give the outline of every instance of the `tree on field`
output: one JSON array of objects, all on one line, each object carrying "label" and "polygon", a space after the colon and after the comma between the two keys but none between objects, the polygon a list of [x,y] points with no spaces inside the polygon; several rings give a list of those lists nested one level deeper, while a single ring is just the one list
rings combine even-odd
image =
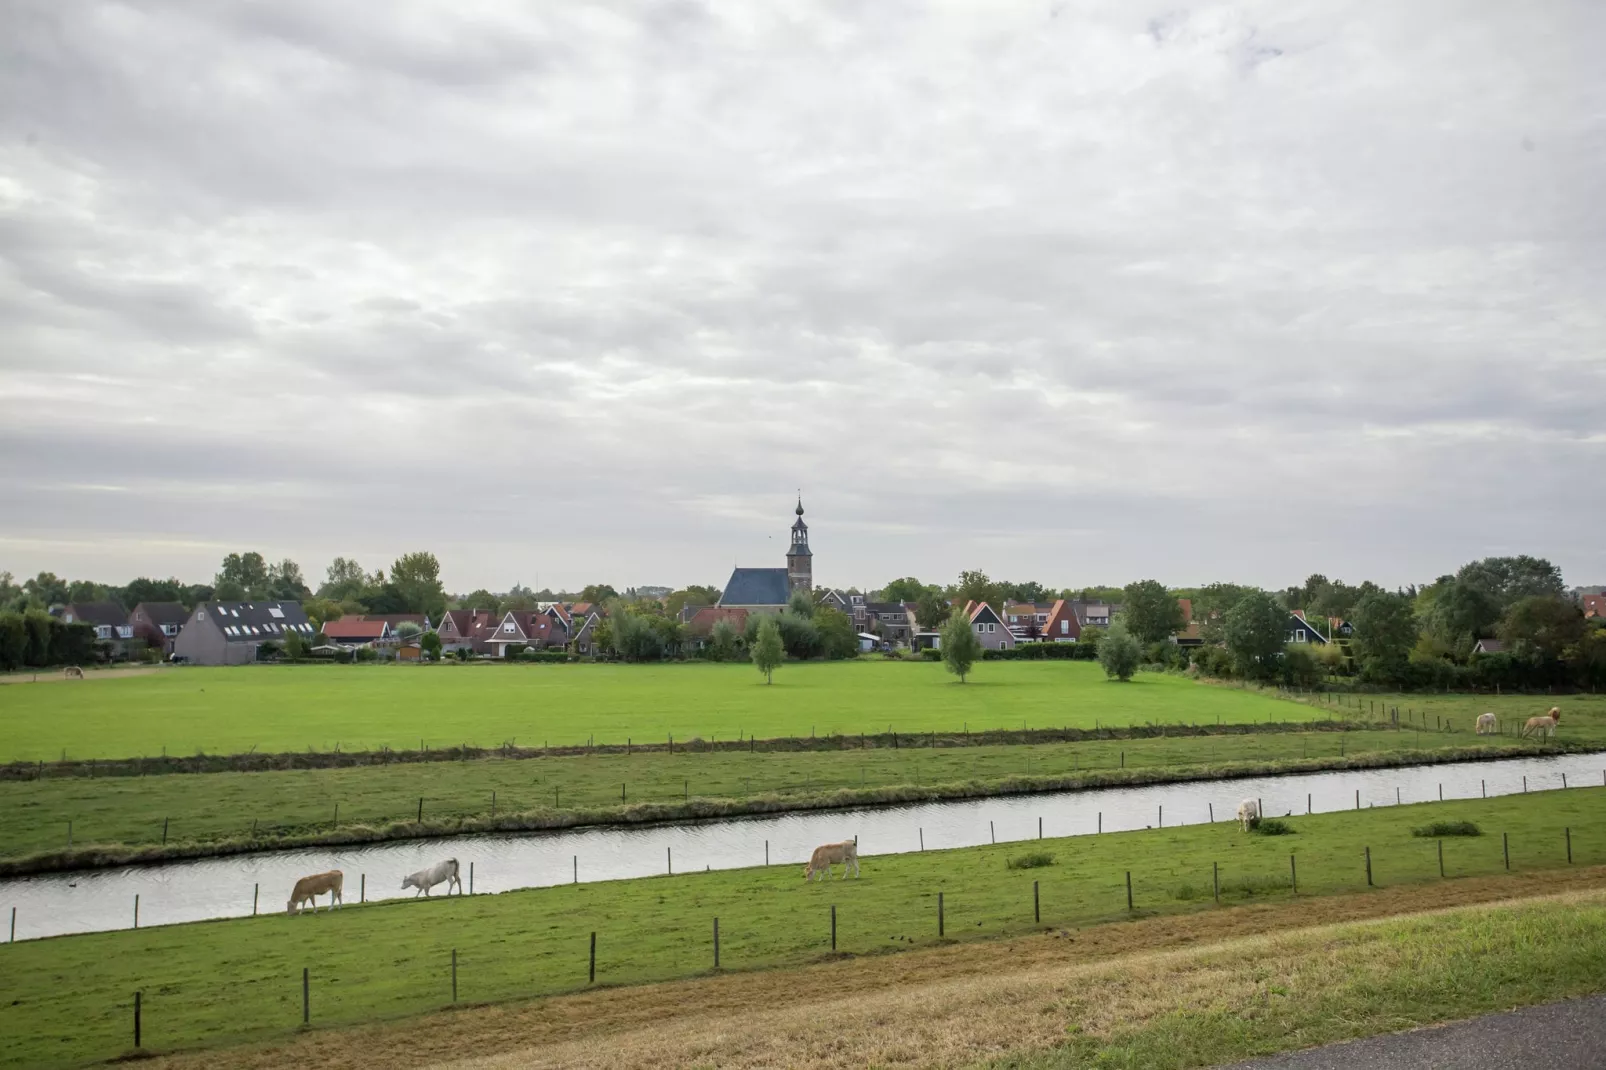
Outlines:
[{"label": "tree on field", "polygon": [[815,610],[812,623],[818,636],[822,655],[828,659],[841,659],[854,657],[858,650],[858,638],[851,619],[846,613],[831,606],[820,606]]},{"label": "tree on field", "polygon": [[751,651],[752,661],[756,668],[765,675],[767,685],[772,683],[773,671],[782,663],[783,651],[779,626],[774,616],[765,615],[759,625]]},{"label": "tree on field", "polygon": [[1568,600],[1557,596],[1538,595],[1524,598],[1513,604],[1502,620],[1499,630],[1500,638],[1509,645],[1514,655],[1535,660],[1558,660],[1578,645],[1586,635],[1587,623],[1580,609]]},{"label": "tree on field", "polygon": [[405,554],[393,563],[390,582],[396,588],[407,607],[404,612],[423,613],[437,619],[445,609],[446,599],[440,579],[440,564],[433,553],[420,551]]},{"label": "tree on field", "polygon": [[709,654],[714,660],[725,661],[733,659],[736,654],[739,636],[736,629],[729,620],[723,618],[716,621],[711,629],[708,647]]},{"label": "tree on field", "polygon": [[936,592],[928,591],[921,595],[916,603],[915,612],[916,625],[922,630],[927,631],[937,630],[950,614],[950,606]]},{"label": "tree on field", "polygon": [[1124,682],[1129,681],[1140,665],[1143,653],[1139,639],[1118,621],[1110,627],[1098,646],[1098,660],[1108,676]]},{"label": "tree on field", "polygon": [[1355,633],[1352,643],[1360,672],[1368,678],[1379,681],[1397,681],[1404,675],[1412,649],[1417,643],[1418,631],[1412,599],[1402,594],[1378,592],[1361,599],[1353,615]]},{"label": "tree on field", "polygon": [[1183,616],[1179,600],[1157,581],[1145,580],[1129,584],[1124,590],[1121,620],[1133,638],[1144,644],[1163,641],[1183,628]]},{"label": "tree on field", "polygon": [[420,638],[420,650],[432,662],[441,660],[442,642],[437,632],[433,630],[428,630]]},{"label": "tree on field", "polygon": [[947,670],[959,677],[960,682],[964,683],[974,664],[982,655],[982,646],[975,634],[970,621],[963,612],[955,611],[943,627],[941,637],[941,652]]},{"label": "tree on field", "polygon": [[1275,672],[1277,661],[1285,646],[1288,611],[1275,597],[1261,590],[1251,589],[1242,594],[1225,614],[1224,629],[1226,645],[1245,676],[1268,678]]}]

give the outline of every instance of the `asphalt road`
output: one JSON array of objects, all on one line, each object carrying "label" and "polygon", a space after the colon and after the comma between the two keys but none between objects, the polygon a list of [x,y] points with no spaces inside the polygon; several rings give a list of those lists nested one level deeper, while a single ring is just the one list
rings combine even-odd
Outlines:
[{"label": "asphalt road", "polygon": [[1474,1020],[1377,1037],[1237,1064],[1225,1070],[1510,1070],[1515,1067],[1539,1070],[1606,1070],[1606,996],[1595,996],[1478,1018]]}]

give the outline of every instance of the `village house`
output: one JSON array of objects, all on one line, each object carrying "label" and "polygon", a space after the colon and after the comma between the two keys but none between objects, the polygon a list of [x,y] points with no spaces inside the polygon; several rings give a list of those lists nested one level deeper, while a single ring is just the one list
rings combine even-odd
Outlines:
[{"label": "village house", "polygon": [[173,653],[174,643],[191,612],[180,602],[141,602],[129,615],[129,622],[135,639],[143,641],[150,649],[157,650],[165,657]]},{"label": "village house", "polygon": [[182,627],[174,642],[174,654],[197,665],[232,665],[253,663],[258,660],[260,647],[265,643],[282,644],[287,635],[293,633],[310,641],[315,633],[300,604],[292,601],[269,601],[265,602],[204,602],[198,605]]}]

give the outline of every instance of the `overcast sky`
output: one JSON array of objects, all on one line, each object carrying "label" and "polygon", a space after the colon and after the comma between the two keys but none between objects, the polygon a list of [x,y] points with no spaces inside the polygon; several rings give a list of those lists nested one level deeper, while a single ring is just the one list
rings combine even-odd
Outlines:
[{"label": "overcast sky", "polygon": [[902,574],[947,581],[965,567],[1058,585],[1227,579],[1279,587],[1317,571],[1356,582],[1419,583],[1488,553],[1549,556],[1574,584],[1606,580],[1606,3],[1304,0],[1184,7],[1130,0],[1005,3],[438,3],[3,1],[0,20],[0,569],[122,581],[139,573],[206,581],[229,550],[295,557],[315,579],[337,553],[377,568],[414,547],[437,553],[449,588],[724,582],[732,565],[780,565],[798,488],[809,513],[817,583],[872,585]]}]

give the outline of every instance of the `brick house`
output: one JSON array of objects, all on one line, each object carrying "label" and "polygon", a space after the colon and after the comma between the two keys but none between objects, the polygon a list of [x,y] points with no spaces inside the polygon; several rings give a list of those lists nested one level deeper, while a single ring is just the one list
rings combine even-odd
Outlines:
[{"label": "brick house", "polygon": [[174,643],[191,612],[181,603],[175,602],[141,602],[129,613],[129,623],[132,628],[134,638],[141,640],[151,649],[160,651],[164,657],[173,653]]}]

